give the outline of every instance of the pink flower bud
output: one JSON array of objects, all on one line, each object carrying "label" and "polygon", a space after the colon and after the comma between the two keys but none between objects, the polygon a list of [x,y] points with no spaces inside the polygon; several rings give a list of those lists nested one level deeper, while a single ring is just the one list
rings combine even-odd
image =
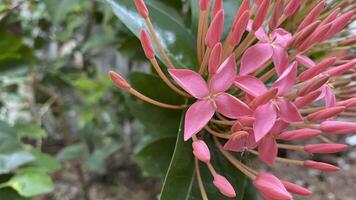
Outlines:
[{"label": "pink flower bud", "polygon": [[299,195],[304,196],[308,196],[312,194],[313,193],[309,190],[305,188],[300,186],[293,183],[292,183],[286,181],[282,181],[282,183],[288,192]]},{"label": "pink flower bud", "polygon": [[263,1],[260,5],[256,15],[253,21],[252,26],[252,30],[256,31],[257,30],[261,27],[265,18],[270,4],[270,0],[263,0]]},{"label": "pink flower bud", "polygon": [[275,3],[275,4],[272,15],[270,18],[269,23],[269,29],[271,30],[275,30],[273,29],[277,28],[278,22],[282,14],[283,5],[283,1],[281,0],[276,0]]},{"label": "pink flower bud", "polygon": [[270,174],[264,173],[260,173],[262,174],[258,174],[256,178],[253,182],[254,186],[259,190],[263,197],[267,199],[286,200],[290,200],[293,198],[292,197],[278,178]]},{"label": "pink flower bud", "polygon": [[136,8],[140,14],[143,18],[147,18],[149,14],[149,12],[145,4],[144,0],[134,0],[134,1]]},{"label": "pink flower bud", "polygon": [[254,123],[255,119],[254,117],[245,116],[240,118],[239,119],[240,123],[245,126],[250,126]]},{"label": "pink flower bud", "polygon": [[320,126],[320,130],[326,133],[333,134],[343,134],[352,133],[356,131],[356,123],[349,122],[335,121],[324,121]]},{"label": "pink flower bud", "polygon": [[304,161],[304,166],[309,168],[321,170],[321,171],[334,172],[339,171],[339,167],[326,163],[313,161],[311,160],[308,160]]},{"label": "pink flower bud", "polygon": [[210,0],[200,0],[199,5],[201,11],[205,11],[209,8]]},{"label": "pink flower bud", "polygon": [[318,42],[320,42],[320,38],[324,38],[323,37],[327,31],[328,32],[332,26],[332,24],[330,23],[328,24],[326,24],[317,28],[298,48],[299,51],[304,51]]},{"label": "pink flower bud", "polygon": [[352,98],[342,101],[337,102],[337,106],[345,106],[347,108],[351,107],[356,106],[356,97]]},{"label": "pink flower bud", "polygon": [[232,30],[233,32],[236,27],[237,27],[236,25],[237,21],[241,19],[239,18],[246,12],[244,11],[249,11],[250,4],[250,0],[243,0],[234,18],[234,20],[232,26]]},{"label": "pink flower bud", "polygon": [[213,75],[214,74],[216,73],[222,58],[222,45],[220,42],[216,44],[213,49],[210,56],[208,67],[209,74]]},{"label": "pink flower bud", "polygon": [[303,96],[318,89],[326,83],[328,82],[329,78],[328,76],[319,76],[307,82],[298,90],[297,95],[299,96]]},{"label": "pink flower bud", "polygon": [[293,41],[291,45],[290,46],[296,47],[301,46],[301,45],[307,38],[308,37],[312,34],[322,21],[318,20],[309,25],[298,32],[297,32],[293,38]]},{"label": "pink flower bud", "polygon": [[278,88],[272,88],[263,94],[257,97],[251,102],[251,106],[252,108],[256,108],[260,105],[262,105],[268,102],[272,99],[275,98],[278,93]]},{"label": "pink flower bud", "polygon": [[256,5],[261,5],[261,4],[263,0],[254,0]]},{"label": "pink flower bud", "polygon": [[192,143],[193,151],[194,156],[199,160],[203,162],[209,162],[210,160],[210,151],[208,147],[204,141],[202,140],[197,140]]},{"label": "pink flower bud", "polygon": [[235,197],[236,195],[235,191],[231,184],[230,183],[225,177],[215,173],[213,183],[218,190],[224,195],[228,197]]},{"label": "pink flower bud", "polygon": [[352,18],[353,16],[353,10],[347,12],[334,20],[332,23],[332,26],[330,30],[329,30],[324,38],[325,39],[329,39],[337,33],[344,29],[344,28]]},{"label": "pink flower bud", "polygon": [[323,154],[336,153],[341,152],[347,149],[348,146],[344,144],[332,144],[326,143],[328,144],[314,144],[306,145],[303,150],[309,153]]},{"label": "pink flower bud", "polygon": [[116,86],[124,90],[127,90],[131,88],[131,87],[123,77],[119,74],[113,71],[109,71],[109,75],[111,80],[113,81]]},{"label": "pink flower bud", "polygon": [[340,11],[340,8],[338,8],[333,11],[322,21],[321,25],[323,25],[331,22],[336,19],[337,16]]},{"label": "pink flower bud", "polygon": [[351,61],[347,63],[333,68],[327,71],[326,74],[327,74],[331,77],[333,76],[337,76],[341,75],[350,70],[356,66],[356,61],[352,60],[354,61]]},{"label": "pink flower bud", "polygon": [[224,19],[224,11],[222,10],[220,10],[213,19],[210,25],[206,35],[205,41],[206,45],[210,48],[212,48],[214,47],[216,43],[220,42],[223,31]]},{"label": "pink flower bud", "polygon": [[231,36],[230,46],[235,47],[240,41],[247,27],[249,20],[249,12],[247,9],[241,16],[238,20],[235,25],[237,27],[233,27],[232,38]]},{"label": "pink flower bud", "polygon": [[306,118],[310,121],[324,120],[335,116],[344,111],[345,109],[345,107],[343,106],[336,106],[332,107],[326,108],[325,109],[318,111],[314,113],[308,115]]},{"label": "pink flower bud", "polygon": [[336,59],[336,57],[330,57],[332,58],[328,58],[322,61],[315,66],[310,68],[307,70],[301,73],[298,78],[300,81],[304,81],[310,79],[323,72],[329,67],[335,63]]},{"label": "pink flower bud", "polygon": [[223,9],[223,4],[222,0],[215,0],[214,5],[212,11],[212,18],[214,18],[218,12],[222,9]]},{"label": "pink flower bud", "polygon": [[315,19],[319,16],[321,12],[324,8],[325,7],[325,3],[324,0],[322,0],[319,4],[314,7],[304,19],[299,26],[297,30],[298,30],[298,31],[302,29],[310,24],[315,21]]},{"label": "pink flower bud", "polygon": [[284,13],[285,15],[289,17],[290,16],[291,16],[297,11],[300,6],[302,2],[302,0],[293,0],[289,1],[289,2],[285,8]]},{"label": "pink flower bud", "polygon": [[315,137],[319,135],[320,135],[321,131],[314,129],[304,128],[306,129],[301,129],[289,131],[286,131],[277,136],[279,137],[277,138],[284,140],[291,140],[306,139],[310,139]]},{"label": "pink flower bud", "polygon": [[321,94],[321,90],[318,90],[314,91],[310,93],[305,96],[301,97],[298,97],[294,103],[295,104],[297,108],[302,108],[307,105],[315,101]]},{"label": "pink flower bud", "polygon": [[155,56],[155,52],[152,46],[152,43],[151,43],[149,35],[146,30],[142,28],[140,32],[140,38],[141,44],[145,54],[148,59],[153,59]]}]

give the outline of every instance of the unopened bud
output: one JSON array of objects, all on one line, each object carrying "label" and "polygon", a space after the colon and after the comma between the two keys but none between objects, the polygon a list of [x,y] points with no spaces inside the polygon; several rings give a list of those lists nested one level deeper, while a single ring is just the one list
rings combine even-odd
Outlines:
[{"label": "unopened bud", "polygon": [[110,79],[114,82],[116,86],[124,90],[127,90],[131,88],[131,87],[123,77],[119,74],[113,71],[110,71],[109,73]]},{"label": "unopened bud", "polygon": [[199,160],[203,162],[209,162],[210,160],[210,151],[208,147],[204,141],[202,140],[197,140],[192,143],[193,151],[194,156]]},{"label": "unopened bud", "polygon": [[348,146],[344,144],[333,144],[327,143],[329,144],[314,144],[306,145],[303,150],[309,153],[324,154],[336,153],[341,152],[347,149]]},{"label": "unopened bud", "polygon": [[236,193],[234,189],[230,183],[225,177],[215,173],[213,183],[216,188],[224,195],[228,197],[235,197],[236,195]]},{"label": "unopened bud", "polygon": [[304,166],[309,168],[321,170],[321,171],[334,172],[339,171],[339,167],[326,163],[313,161],[311,160],[308,160],[304,161]]},{"label": "unopened bud", "polygon": [[136,8],[140,14],[143,18],[147,18],[149,14],[149,12],[145,4],[144,0],[134,0],[134,1]]}]

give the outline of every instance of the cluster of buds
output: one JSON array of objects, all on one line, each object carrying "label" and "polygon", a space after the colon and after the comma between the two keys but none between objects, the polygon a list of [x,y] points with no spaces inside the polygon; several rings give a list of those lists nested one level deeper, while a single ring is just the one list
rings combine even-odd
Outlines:
[{"label": "cluster of buds", "polygon": [[[209,134],[213,138],[215,146],[228,161],[253,181],[254,185],[265,199],[284,200],[292,199],[291,193],[298,195],[310,195],[311,191],[295,184],[282,180],[268,173],[260,173],[240,161],[228,151],[252,153],[262,161],[273,168],[276,161],[319,170],[332,172],[340,170],[336,165],[310,160],[297,160],[278,157],[278,150],[282,149],[310,154],[325,154],[341,152],[347,149],[347,145],[333,143],[328,137],[328,135],[356,133],[356,122],[340,121],[340,116],[345,119],[356,119],[355,55],[348,53],[355,41],[355,37],[336,37],[354,19],[353,10],[354,1],[331,1],[327,3],[323,0],[314,1],[292,0],[254,0],[256,1],[244,0],[237,11],[229,32],[222,43],[224,23],[223,0],[200,0],[199,5],[200,9],[197,36],[197,57],[200,67],[198,72],[187,69],[177,69],[162,46],[149,17],[149,12],[143,0],[134,0],[137,10],[145,20],[149,33],[143,27],[140,33],[140,40],[146,56],[163,81],[174,91],[186,98],[197,99],[192,105],[173,105],[156,101],[143,95],[134,89],[116,72],[110,72],[110,77],[116,85],[143,100],[154,105],[169,109],[185,109],[184,141],[192,140],[193,153],[197,162],[205,163],[213,176],[213,183],[220,192],[229,197],[236,197],[234,188],[225,177],[216,172],[210,160],[210,151],[204,140],[204,135]],[[151,36],[168,68],[169,78],[156,61],[156,53],[151,43]],[[310,57],[311,53],[325,49],[327,53],[314,62]],[[296,145],[294,141],[307,141],[321,141],[316,144]],[[203,199],[207,199],[203,184],[199,184]],[[197,173],[197,179],[201,181],[200,173]]]}]

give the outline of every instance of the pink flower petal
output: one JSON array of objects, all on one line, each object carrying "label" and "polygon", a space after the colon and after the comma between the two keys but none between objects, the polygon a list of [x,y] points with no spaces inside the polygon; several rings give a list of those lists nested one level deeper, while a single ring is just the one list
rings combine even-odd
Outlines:
[{"label": "pink flower petal", "polygon": [[276,72],[277,72],[278,76],[282,76],[281,75],[285,70],[288,64],[288,54],[284,48],[278,45],[276,45],[273,49],[273,55],[272,57]]},{"label": "pink flower petal", "polygon": [[241,61],[240,75],[247,75],[257,70],[271,58],[273,54],[273,49],[271,45],[269,44],[263,43],[259,43],[248,48],[246,51],[243,55]]},{"label": "pink flower petal", "polygon": [[255,33],[255,35],[259,41],[263,43],[267,43],[269,40],[269,38],[262,27],[258,29]]},{"label": "pink flower petal", "polygon": [[336,106],[336,99],[335,95],[333,91],[330,87],[326,86],[323,89],[323,90],[325,97],[324,96],[325,100],[325,106],[328,107],[332,107]]},{"label": "pink flower petal", "polygon": [[215,98],[215,99],[217,106],[217,112],[218,112],[227,117],[234,119],[236,119],[243,116],[247,116],[252,114],[251,110],[245,103],[241,101],[237,98],[227,93],[223,93],[219,95]]},{"label": "pink flower petal", "polygon": [[169,73],[173,78],[183,89],[196,98],[200,99],[209,95],[209,91],[206,83],[202,77],[197,73],[191,70],[185,69],[169,69],[168,71]]},{"label": "pink flower petal", "polygon": [[303,121],[303,118],[300,114],[296,106],[288,100],[282,99],[277,102],[279,109],[279,117],[284,121],[290,123]]},{"label": "pink flower petal", "polygon": [[270,129],[270,133],[274,135],[278,135],[284,130],[289,127],[290,124],[283,121],[284,120],[278,119],[275,123],[271,130]]},{"label": "pink flower petal", "polygon": [[288,193],[281,181],[276,177],[270,174],[265,173],[261,173],[260,175],[259,173],[253,183],[255,187],[259,190],[264,197],[269,200],[291,200],[292,196]]},{"label": "pink flower petal", "polygon": [[259,158],[264,162],[270,166],[273,166],[275,162],[275,160],[277,156],[278,150],[277,143],[275,139],[269,136],[267,136],[263,138],[258,146]]},{"label": "pink flower petal", "polygon": [[184,137],[185,142],[186,141],[191,138],[191,137],[197,133],[207,124],[214,114],[215,110],[211,102],[212,101],[204,100],[198,100],[198,101],[191,105],[187,111],[185,115]]},{"label": "pink flower petal", "polygon": [[234,85],[245,92],[255,97],[260,95],[264,93],[268,90],[262,81],[252,76],[248,75],[244,76],[237,76],[235,79]]},{"label": "pink flower petal", "polygon": [[224,92],[225,91],[229,89],[229,88],[233,83],[235,79],[236,75],[236,66],[235,55],[233,54],[227,58],[219,67],[216,73],[211,79],[209,82],[209,87],[211,92],[216,93]]},{"label": "pink flower petal", "polygon": [[304,66],[308,68],[314,67],[316,65],[314,61],[309,58],[309,57],[301,55],[298,54],[296,57],[297,62]]},{"label": "pink flower petal", "polygon": [[[258,107],[254,112],[255,121],[253,125],[253,129],[255,136],[255,141],[258,142],[270,131],[274,124],[277,118],[277,116],[275,108],[273,104],[272,103],[268,103],[266,104]],[[268,115],[268,119],[267,121],[267,117]]]},{"label": "pink flower petal", "polygon": [[278,95],[281,96],[285,95],[292,87],[294,85],[297,73],[297,63],[295,62],[293,62],[283,73],[273,85],[273,87],[279,88],[278,89]]},{"label": "pink flower petal", "polygon": [[284,29],[280,28],[276,29],[271,33],[271,38],[275,39],[275,43],[279,44],[282,47],[286,47],[289,43],[291,41],[292,37],[291,33],[290,33]]}]

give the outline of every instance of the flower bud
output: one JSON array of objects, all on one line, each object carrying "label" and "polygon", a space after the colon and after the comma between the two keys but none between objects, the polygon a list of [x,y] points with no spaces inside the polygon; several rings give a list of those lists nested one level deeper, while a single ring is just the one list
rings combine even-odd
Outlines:
[{"label": "flower bud", "polygon": [[109,73],[110,79],[114,82],[116,86],[124,90],[127,90],[131,88],[129,87],[131,87],[123,77],[119,74],[113,71],[110,71]]},{"label": "flower bud", "polygon": [[320,130],[326,133],[333,134],[344,134],[356,132],[356,123],[349,122],[335,121],[324,121],[320,126]]},{"label": "flower bud", "polygon": [[287,5],[284,10],[284,15],[288,16],[288,17],[293,15],[298,9],[300,6],[302,2],[302,0],[291,0]]},{"label": "flower bud", "polygon": [[283,1],[281,0],[276,0],[275,3],[275,4],[272,15],[270,18],[269,23],[269,29],[272,30],[276,29],[278,24],[278,22],[281,16],[283,11],[282,12],[283,6]]},{"label": "flower bud", "polygon": [[292,197],[286,189],[285,187],[280,180],[276,177],[270,174],[264,173],[262,173],[257,175],[255,180],[253,182],[254,186],[261,192],[262,196],[263,196],[268,199],[285,200],[290,200],[293,198]]},{"label": "flower bud", "polygon": [[318,89],[324,85],[324,84],[328,82],[329,78],[328,76],[319,76],[307,82],[298,90],[297,95],[298,96],[303,96]]},{"label": "flower bud", "polygon": [[326,163],[313,161],[311,160],[308,160],[304,161],[304,166],[309,168],[321,170],[321,171],[334,172],[339,171],[339,167]]},{"label": "flower bud", "polygon": [[306,39],[312,34],[322,21],[318,20],[309,25],[298,32],[297,32],[293,38],[293,40],[290,44],[291,47],[297,47],[301,46]]},{"label": "flower bud", "polygon": [[299,195],[304,196],[308,196],[312,194],[313,193],[309,190],[305,188],[300,186],[293,183],[292,183],[286,181],[282,181],[282,183],[288,192]]},{"label": "flower bud", "polygon": [[320,130],[305,128],[306,129],[301,129],[289,131],[286,131],[277,136],[279,137],[277,138],[284,140],[291,140],[306,139],[310,139],[315,137],[319,135],[320,135],[321,131]]},{"label": "flower bud", "polygon": [[321,12],[324,8],[325,7],[325,3],[324,0],[322,0],[319,4],[314,7],[304,19],[299,26],[297,30],[298,30],[298,31],[302,29],[310,24],[315,21],[315,19],[319,16]]},{"label": "flower bud", "polygon": [[199,160],[203,162],[209,162],[210,160],[210,151],[208,147],[204,141],[202,140],[197,140],[192,143],[193,151],[194,156]]},{"label": "flower bud", "polygon": [[333,21],[332,22],[331,21],[332,25],[331,29],[327,32],[325,37],[323,38],[325,39],[329,39],[337,33],[344,29],[344,28],[352,18],[353,16],[353,10],[352,10],[350,11],[349,11],[337,18]]},{"label": "flower bud", "polygon": [[222,45],[220,42],[216,44],[213,49],[210,56],[208,67],[209,74],[213,75],[214,74],[218,71],[217,70],[222,58]]},{"label": "flower bud", "polygon": [[200,0],[199,5],[201,11],[205,11],[209,8],[210,0]]},{"label": "flower bud", "polygon": [[312,78],[321,73],[329,67],[335,63],[336,59],[336,57],[330,57],[332,58],[328,58],[322,61],[316,65],[301,73],[298,78],[299,80],[304,81]]},{"label": "flower bud", "polygon": [[247,11],[249,11],[250,4],[250,0],[243,0],[234,18],[234,20],[232,26],[232,30],[233,32],[236,27],[236,24],[239,19],[240,21],[241,16]]},{"label": "flower bud", "polygon": [[334,76],[338,76],[343,74],[353,68],[355,68],[356,64],[356,61],[352,60],[354,61],[351,61],[347,63],[333,68],[327,71],[326,74],[327,74],[331,77]]},{"label": "flower bud", "polygon": [[224,19],[224,11],[222,10],[220,10],[213,19],[209,27],[206,35],[205,42],[208,47],[212,49],[215,45],[216,43],[220,42],[222,35],[223,31]]},{"label": "flower bud", "polygon": [[356,106],[356,97],[352,98],[342,101],[337,102],[337,106],[345,106],[347,108],[351,107]]},{"label": "flower bud", "polygon": [[310,121],[324,120],[335,116],[344,111],[345,109],[345,107],[343,106],[336,106],[332,107],[326,108],[325,109],[318,111],[314,113],[308,115],[306,118]]},{"label": "flower bud", "polygon": [[315,91],[314,91],[310,93],[305,96],[301,97],[298,97],[294,103],[295,104],[297,108],[302,108],[307,105],[315,101],[321,94],[322,93],[321,90],[317,90]]},{"label": "flower bud", "polygon": [[322,22],[321,25],[323,25],[331,22],[336,19],[336,18],[340,11],[340,8],[338,8],[336,9],[329,14]]},{"label": "flower bud", "polygon": [[326,24],[317,28],[298,48],[298,50],[302,52],[306,50],[310,47],[317,43],[317,42],[321,42],[320,40],[325,34],[325,33],[329,31],[332,26],[332,24],[330,23],[328,24]]},{"label": "flower bud", "polygon": [[314,144],[306,145],[303,150],[309,153],[323,154],[336,153],[341,152],[347,149],[348,146],[344,144],[331,144],[327,143],[329,144]]},{"label": "flower bud", "polygon": [[264,104],[268,102],[272,99],[275,98],[278,92],[278,88],[272,88],[263,94],[255,98],[251,103],[251,107],[253,108],[257,108],[259,106]]},{"label": "flower bud", "polygon": [[149,14],[149,12],[145,4],[144,0],[134,0],[134,1],[136,8],[140,14],[143,18],[147,18]]},{"label": "flower bud", "polygon": [[218,190],[224,195],[228,197],[235,197],[236,195],[236,193],[234,189],[230,183],[225,177],[215,173],[213,183]]},{"label": "flower bud", "polygon": [[212,11],[212,18],[214,18],[218,12],[222,9],[223,9],[223,4],[222,0],[215,0],[214,5]]},{"label": "flower bud", "polygon": [[256,31],[257,30],[261,27],[265,18],[270,4],[270,0],[263,0],[259,7],[259,8],[255,17],[252,24],[252,30]]},{"label": "flower bud", "polygon": [[140,39],[142,47],[144,51],[145,55],[147,58],[148,59],[153,59],[155,56],[155,52],[152,46],[152,43],[151,43],[149,35],[146,30],[142,28],[140,32]]},{"label": "flower bud", "polygon": [[249,12],[250,11],[246,10],[237,21],[232,30],[232,35],[230,43],[230,46],[235,47],[240,41],[247,27],[249,19]]}]

